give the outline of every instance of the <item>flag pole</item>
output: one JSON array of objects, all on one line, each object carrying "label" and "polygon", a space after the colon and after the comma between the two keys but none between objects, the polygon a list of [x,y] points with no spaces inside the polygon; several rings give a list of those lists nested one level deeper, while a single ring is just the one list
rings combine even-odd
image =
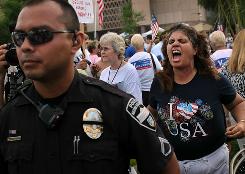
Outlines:
[{"label": "flag pole", "polygon": [[96,37],[96,32],[97,18],[97,4],[96,0],[94,0],[94,15],[95,13],[94,18],[95,22],[94,23],[94,40],[96,40],[97,36]]}]

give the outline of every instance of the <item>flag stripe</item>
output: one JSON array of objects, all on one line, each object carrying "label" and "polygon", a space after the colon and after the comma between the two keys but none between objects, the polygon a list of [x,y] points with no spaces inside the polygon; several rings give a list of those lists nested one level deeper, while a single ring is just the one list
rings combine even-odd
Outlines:
[{"label": "flag stripe", "polygon": [[159,26],[159,24],[158,24],[156,16],[152,15],[151,27],[152,33],[152,40],[154,40],[158,32]]},{"label": "flag stripe", "polygon": [[99,8],[98,14],[99,20],[99,25],[102,29],[103,23],[103,18],[104,4],[103,0],[97,0],[97,1]]}]

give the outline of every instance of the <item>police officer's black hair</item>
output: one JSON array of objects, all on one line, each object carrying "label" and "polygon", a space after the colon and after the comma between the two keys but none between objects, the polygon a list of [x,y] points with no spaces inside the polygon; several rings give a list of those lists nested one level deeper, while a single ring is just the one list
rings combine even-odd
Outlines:
[{"label": "police officer's black hair", "polygon": [[29,0],[24,4],[23,8],[25,7],[37,5],[45,2],[52,1],[53,1],[58,4],[61,8],[63,12],[63,15],[60,17],[59,18],[60,21],[65,24],[66,28],[66,29],[71,30],[78,31],[80,30],[80,26],[78,18],[76,13],[72,6],[65,0]]}]

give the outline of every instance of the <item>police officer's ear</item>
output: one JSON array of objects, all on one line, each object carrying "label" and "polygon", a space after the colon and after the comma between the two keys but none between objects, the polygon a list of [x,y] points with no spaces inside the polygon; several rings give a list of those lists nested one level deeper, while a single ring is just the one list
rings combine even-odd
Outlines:
[{"label": "police officer's ear", "polygon": [[80,49],[83,43],[84,38],[84,34],[82,32],[78,31],[79,32],[75,33],[72,39],[72,46],[74,50],[74,54],[78,49]]}]

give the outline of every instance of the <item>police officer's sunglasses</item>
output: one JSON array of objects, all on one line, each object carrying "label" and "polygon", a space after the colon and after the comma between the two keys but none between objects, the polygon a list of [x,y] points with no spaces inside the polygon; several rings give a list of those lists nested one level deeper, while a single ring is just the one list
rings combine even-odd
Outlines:
[{"label": "police officer's sunglasses", "polygon": [[41,28],[43,29],[37,28],[33,29],[31,29],[31,30],[27,32],[21,31],[15,30],[17,31],[12,32],[11,36],[14,43],[17,47],[21,47],[26,37],[28,38],[29,42],[33,45],[38,45],[46,43],[51,41],[56,33],[74,33],[75,36],[75,30],[67,30],[51,31],[47,29]]}]

